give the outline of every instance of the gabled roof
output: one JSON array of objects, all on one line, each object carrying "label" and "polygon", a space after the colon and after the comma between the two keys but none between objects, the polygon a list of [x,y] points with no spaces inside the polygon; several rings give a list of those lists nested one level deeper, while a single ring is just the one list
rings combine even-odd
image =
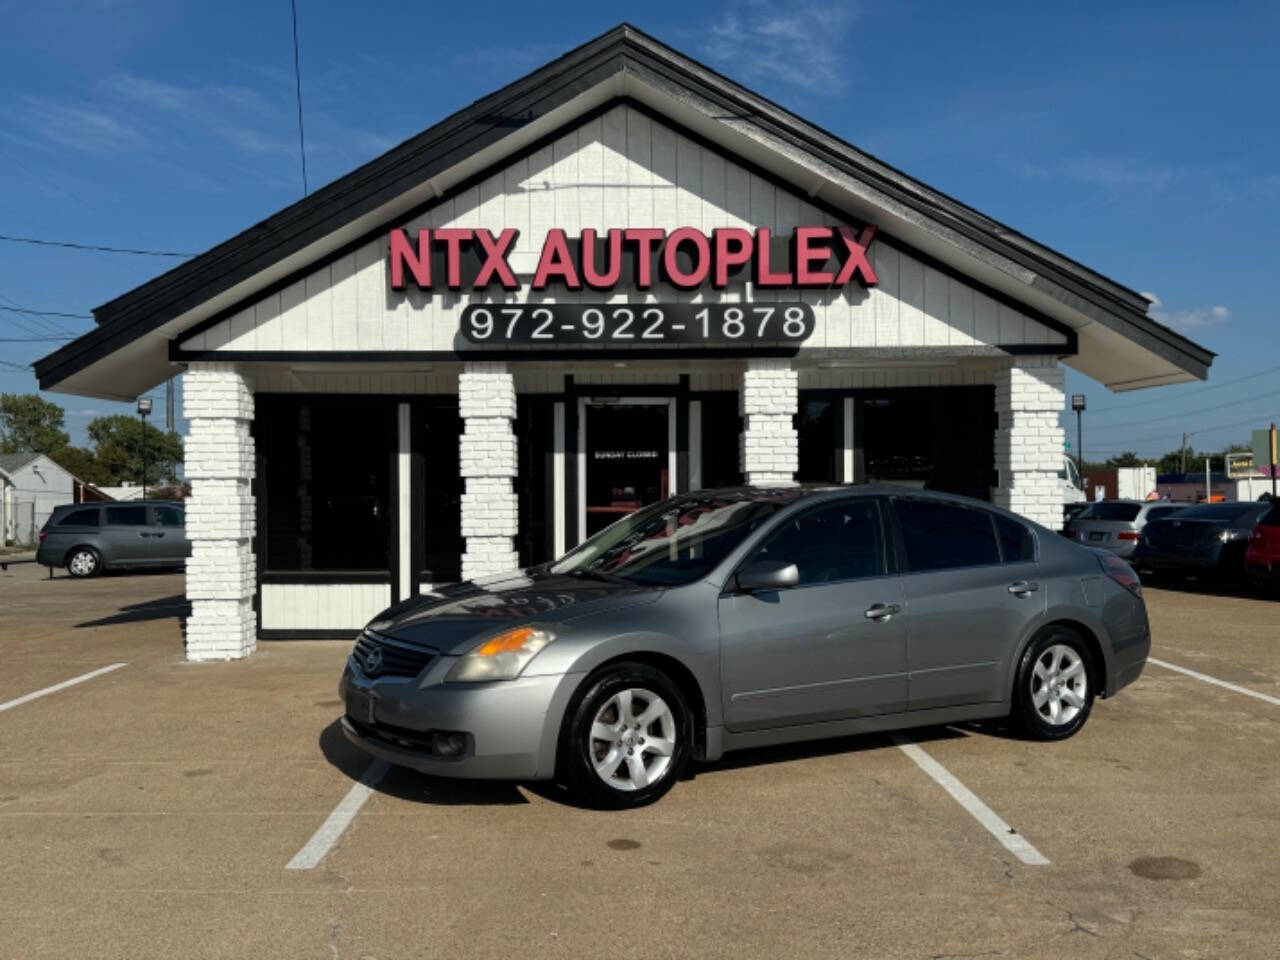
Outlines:
[{"label": "gabled roof", "polygon": [[136,359],[146,353],[153,384],[169,375],[166,357],[137,345],[150,333],[166,340],[280,275],[369,227],[381,213],[393,217],[402,198],[438,195],[435,179],[479,159],[570,112],[592,106],[585,100],[645,91],[715,134],[753,145],[793,173],[808,171],[814,193],[827,186],[846,201],[852,215],[887,216],[931,255],[955,257],[1035,310],[1068,312],[1071,326],[1101,325],[1107,343],[1117,335],[1159,361],[1146,376],[1124,382],[1123,367],[1088,372],[1117,389],[1205,377],[1214,354],[1147,316],[1148,301],[1136,292],[929,187],[624,23],[453,115],[361,167],[232,238],[94,310],[97,328],[36,362],[40,387],[115,396],[105,377],[92,377],[93,384],[68,380],[117,351],[129,348],[134,379],[120,384],[118,396],[126,397],[142,382]]},{"label": "gabled roof", "polygon": [[21,469],[42,456],[39,452],[27,452],[0,454],[0,471],[10,475]]}]

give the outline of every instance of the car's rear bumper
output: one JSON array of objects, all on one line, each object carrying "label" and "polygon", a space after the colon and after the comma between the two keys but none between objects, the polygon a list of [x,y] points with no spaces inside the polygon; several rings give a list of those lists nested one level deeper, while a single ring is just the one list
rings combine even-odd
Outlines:
[{"label": "car's rear bumper", "polygon": [[1275,585],[1280,583],[1280,561],[1265,560],[1251,561],[1247,560],[1245,566],[1246,575],[1254,582]]},{"label": "car's rear bumper", "polygon": [[[341,725],[347,739],[372,755],[429,774],[455,778],[544,779],[554,776],[556,741],[566,705],[581,676],[574,674],[522,677],[515,680],[468,684],[425,683],[419,680],[368,680],[348,663],[338,690],[347,709]],[[433,751],[432,734],[464,734],[467,744],[461,757],[444,757]]]}]

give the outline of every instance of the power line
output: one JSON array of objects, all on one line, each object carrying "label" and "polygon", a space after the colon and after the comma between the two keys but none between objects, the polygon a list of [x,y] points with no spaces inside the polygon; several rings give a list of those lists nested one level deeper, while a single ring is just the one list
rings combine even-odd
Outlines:
[{"label": "power line", "polygon": [[[0,305],[0,309],[38,317],[53,317],[73,319],[84,319],[93,320],[92,315],[57,311],[49,311],[37,310],[16,306],[10,306]],[[0,297],[2,299],[8,300],[8,298]],[[11,303],[14,301],[7,301]]]},{"label": "power line", "polygon": [[0,366],[11,368],[18,371],[27,372],[31,369],[31,365],[24,365],[4,360],[0,360]]},{"label": "power line", "polygon": [[71,249],[84,251],[164,257],[188,258],[197,255],[193,253],[151,250],[132,248],[124,248],[100,245],[83,244],[71,242],[57,241],[0,234],[0,241]]},{"label": "power line", "polygon": [[1113,424],[1107,424],[1094,427],[1095,431],[1111,430],[1174,419],[1178,419],[1237,406],[1241,404],[1280,395],[1280,390],[1273,390],[1264,393],[1213,406],[1202,408],[1198,410],[1180,412],[1163,416]]},{"label": "power line", "polygon": [[302,99],[300,73],[300,62],[297,17],[297,7],[296,0],[290,0],[291,4],[295,74],[295,82],[302,178],[304,187],[304,197],[309,193],[306,165]]},{"label": "power line", "polygon": [[42,336],[20,337],[0,337],[0,342],[36,342],[69,341],[77,338],[73,335],[40,335]]},{"label": "power line", "polygon": [[1202,386],[1198,386],[1194,393],[1189,393],[1176,397],[1157,397],[1103,408],[1093,412],[1104,413],[1129,409],[1157,403],[1171,403],[1189,398],[1194,399],[1205,393],[1224,388],[1242,382],[1275,373],[1280,372],[1280,367],[1273,367],[1261,371],[1218,383]]}]

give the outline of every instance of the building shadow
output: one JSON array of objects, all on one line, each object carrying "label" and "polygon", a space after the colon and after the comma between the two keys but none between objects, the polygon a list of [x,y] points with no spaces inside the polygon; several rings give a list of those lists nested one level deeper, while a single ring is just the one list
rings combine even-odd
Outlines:
[{"label": "building shadow", "polygon": [[76,624],[76,628],[83,628],[172,619],[177,619],[183,622],[190,616],[191,609],[190,604],[183,594],[176,594],[166,597],[124,606],[117,613],[104,617]]}]

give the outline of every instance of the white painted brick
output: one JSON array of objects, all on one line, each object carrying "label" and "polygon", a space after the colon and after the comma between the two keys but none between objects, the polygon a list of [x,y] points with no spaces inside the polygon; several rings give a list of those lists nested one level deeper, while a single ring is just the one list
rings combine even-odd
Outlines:
[{"label": "white painted brick", "polygon": [[1058,472],[1062,463],[1063,435],[1058,419],[1064,403],[1063,370],[1055,359],[1040,357],[1017,357],[995,377],[996,410],[999,423],[994,444],[998,484],[993,495],[996,503],[1053,529],[1060,527],[1062,522],[1062,491]]},{"label": "white painted brick", "polygon": [[798,374],[785,359],[763,358],[749,360],[743,374],[739,408],[744,420],[740,449],[742,472],[747,483],[765,485],[792,483],[798,466],[798,442],[793,420],[797,407]]},{"label": "white painted brick", "polygon": [[458,382],[459,410],[464,420],[459,453],[459,468],[466,485],[461,501],[461,532],[467,544],[462,560],[462,577],[468,579],[518,569],[518,560],[513,539],[517,532],[518,510],[513,484],[518,472],[517,444],[511,425],[516,415],[516,397],[514,379],[504,362],[475,362],[466,364]]}]

